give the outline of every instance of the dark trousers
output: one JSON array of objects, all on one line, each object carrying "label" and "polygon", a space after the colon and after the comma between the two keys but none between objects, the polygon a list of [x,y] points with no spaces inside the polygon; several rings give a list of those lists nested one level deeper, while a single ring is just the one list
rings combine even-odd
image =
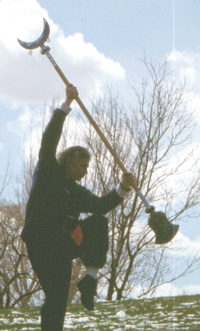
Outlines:
[{"label": "dark trousers", "polygon": [[41,309],[41,331],[62,331],[63,329],[64,318],[67,304],[69,288],[71,276],[71,263],[74,258],[81,257],[84,265],[93,267],[102,268],[106,261],[106,256],[108,249],[108,222],[105,217],[98,215],[93,215],[80,222],[71,234],[68,240],[56,240],[55,242],[46,240],[36,243],[27,243],[28,255],[34,270],[39,280],[45,294],[45,302]]}]

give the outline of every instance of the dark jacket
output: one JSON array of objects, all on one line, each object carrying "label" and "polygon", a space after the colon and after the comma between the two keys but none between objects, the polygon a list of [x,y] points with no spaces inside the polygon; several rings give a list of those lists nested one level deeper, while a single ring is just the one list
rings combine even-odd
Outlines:
[{"label": "dark jacket", "polygon": [[60,238],[61,236],[69,234],[76,224],[81,212],[104,215],[115,207],[123,200],[114,189],[103,197],[99,197],[93,194],[88,190],[71,179],[67,178],[56,159],[56,150],[62,131],[63,125],[66,115],[62,110],[56,108],[49,123],[43,134],[39,156],[39,160],[35,170],[29,199],[27,203],[25,225],[22,234],[22,238],[25,242],[29,242],[35,238],[43,240],[45,238]]}]

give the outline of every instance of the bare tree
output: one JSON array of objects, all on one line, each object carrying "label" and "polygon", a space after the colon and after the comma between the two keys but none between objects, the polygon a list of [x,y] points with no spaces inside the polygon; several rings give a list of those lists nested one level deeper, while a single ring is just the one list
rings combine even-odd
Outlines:
[{"label": "bare tree", "polygon": [[17,205],[8,203],[0,207],[0,216],[1,220],[0,225],[1,229],[0,236],[1,247],[0,256],[1,265],[0,276],[0,283],[2,299],[2,307],[13,307],[17,305],[28,305],[28,303],[32,294],[37,292],[40,290],[40,286],[35,277],[27,260],[25,246],[21,240],[20,237],[22,218],[21,209],[19,205]]},{"label": "bare tree", "polygon": [[[113,97],[112,90],[108,90],[107,95],[93,103],[93,116],[129,171],[135,172],[139,187],[151,203],[166,213],[171,221],[180,221],[184,217],[192,215],[193,209],[199,202],[199,185],[200,181],[197,156],[198,145],[192,144],[192,133],[194,129],[194,122],[186,102],[187,88],[185,82],[175,84],[171,79],[166,62],[157,68],[145,60],[144,63],[148,77],[142,80],[139,86],[132,86],[133,96],[133,105],[126,111],[118,95]],[[105,294],[105,278],[107,285],[107,299],[115,298],[120,299],[139,285],[141,289],[140,296],[153,293],[157,287],[164,283],[173,281],[191,271],[199,261],[196,255],[183,266],[176,259],[177,271],[172,273],[172,267],[170,253],[172,246],[171,244],[160,246],[154,244],[154,234],[147,225],[147,219],[140,199],[133,191],[119,208],[111,212],[109,216],[110,222],[110,248],[107,265],[102,272],[102,282]],[[115,162],[97,135],[91,127],[87,131],[84,125],[85,139],[94,156],[93,167],[89,181],[92,190],[97,193],[106,193],[119,182],[121,174]]]}]

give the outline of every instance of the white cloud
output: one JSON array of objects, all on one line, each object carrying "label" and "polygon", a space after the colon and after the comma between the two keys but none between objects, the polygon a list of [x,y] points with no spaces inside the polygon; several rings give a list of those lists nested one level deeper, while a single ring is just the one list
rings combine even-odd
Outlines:
[{"label": "white cloud", "polygon": [[174,259],[181,257],[190,258],[195,257],[200,258],[200,237],[196,237],[196,238],[192,240],[188,237],[182,234],[180,230],[179,230],[177,234],[173,240],[170,244],[168,244],[170,248],[169,253],[170,255],[171,253],[174,257]]},{"label": "white cloud", "polygon": [[[167,168],[174,169],[179,165],[180,165],[177,172],[167,180],[169,185],[174,188],[174,189],[179,191],[179,189],[191,185],[192,178],[193,178],[195,174],[198,176],[197,166],[199,166],[199,145],[198,143],[193,141],[190,144],[188,140],[188,145],[185,147],[182,146],[182,149],[178,151],[175,151],[173,156],[169,159],[169,164],[164,171],[168,172],[167,171]],[[178,199],[181,199],[180,195]]]},{"label": "white cloud", "polygon": [[20,34],[25,37],[30,38],[30,40],[34,39],[34,33],[40,33],[41,17],[47,16],[47,12],[42,8],[37,1],[33,0],[2,0],[0,3],[0,39],[1,43],[6,50],[13,51],[18,51],[19,47],[18,48],[17,36],[19,37]]},{"label": "white cloud", "polygon": [[188,52],[174,51],[169,54],[168,59],[169,63],[171,63],[173,67],[175,73],[178,77],[182,79],[185,78],[192,84],[196,83],[198,79],[197,68],[199,71],[199,57],[200,57],[199,53]]},{"label": "white cloud", "polygon": [[[199,294],[200,292],[200,284],[192,285],[194,284],[180,285],[176,285],[175,283],[171,282],[172,283],[167,283],[162,285],[157,288],[153,294],[154,295],[148,294],[145,296],[146,298],[157,297],[180,296],[178,295],[192,295]],[[145,289],[140,286],[140,285],[136,287],[135,286],[133,293],[130,294],[130,297],[137,298],[135,297],[139,297],[144,290]]]},{"label": "white cloud", "polygon": [[27,107],[23,110],[21,110],[20,114],[17,120],[15,121],[8,121],[6,127],[8,132],[13,133],[19,136],[20,136],[24,133],[30,128],[31,122],[33,117],[31,113],[31,109]]},{"label": "white cloud", "polygon": [[[187,93],[187,96],[188,104],[194,115],[196,120],[196,124],[200,125],[200,91],[195,91],[195,89]],[[199,134],[199,126],[197,129],[197,133]],[[198,87],[198,83],[195,83],[196,87]],[[198,71],[196,74],[199,75]]]},{"label": "white cloud", "polygon": [[175,79],[183,80],[185,79],[189,86],[188,92],[185,96],[189,101],[188,106],[194,111],[199,124],[200,122],[199,108],[200,106],[200,84],[199,80],[200,68],[200,52],[190,52],[172,51],[168,57],[168,61],[171,66],[174,73]]},{"label": "white cloud", "polygon": [[27,50],[23,49],[17,42],[17,38],[26,41],[34,41],[41,35],[43,28],[43,17],[45,17],[50,24],[51,52],[52,55],[69,80],[78,87],[81,97],[88,97],[96,92],[98,93],[103,85],[117,81],[124,80],[125,76],[125,72],[121,65],[108,58],[103,54],[99,52],[93,44],[85,42],[81,33],[66,37],[61,29],[48,17],[48,13],[39,4],[36,0],[0,0],[0,47],[1,57],[0,62],[1,70],[0,97],[5,100],[10,100],[18,102],[27,102],[36,103],[51,99],[55,96],[64,98],[65,88],[63,83],[46,57],[41,55],[39,50],[34,50],[32,57],[27,55]]},{"label": "white cloud", "polygon": [[200,292],[200,284],[194,285],[190,284],[182,286],[176,286],[175,284],[171,283],[166,283],[168,284],[164,284],[156,289],[155,293],[154,293],[153,297],[160,297],[173,296],[186,295],[190,295],[199,294]]}]

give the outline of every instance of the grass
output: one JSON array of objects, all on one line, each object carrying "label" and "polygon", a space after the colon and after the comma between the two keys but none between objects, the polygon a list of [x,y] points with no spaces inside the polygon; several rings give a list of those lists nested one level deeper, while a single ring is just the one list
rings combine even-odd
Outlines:
[{"label": "grass", "polygon": [[[96,303],[94,312],[89,312],[79,304],[69,305],[66,314],[64,326],[64,331],[78,331],[82,330],[91,331],[111,331],[134,330],[138,331],[143,330],[156,331],[189,330],[200,330],[200,295],[184,296],[160,298],[133,300],[132,299],[119,302],[116,301],[112,302],[105,301]],[[22,308],[20,309],[4,309],[0,310],[0,330],[25,331],[40,331],[40,308]]]}]

